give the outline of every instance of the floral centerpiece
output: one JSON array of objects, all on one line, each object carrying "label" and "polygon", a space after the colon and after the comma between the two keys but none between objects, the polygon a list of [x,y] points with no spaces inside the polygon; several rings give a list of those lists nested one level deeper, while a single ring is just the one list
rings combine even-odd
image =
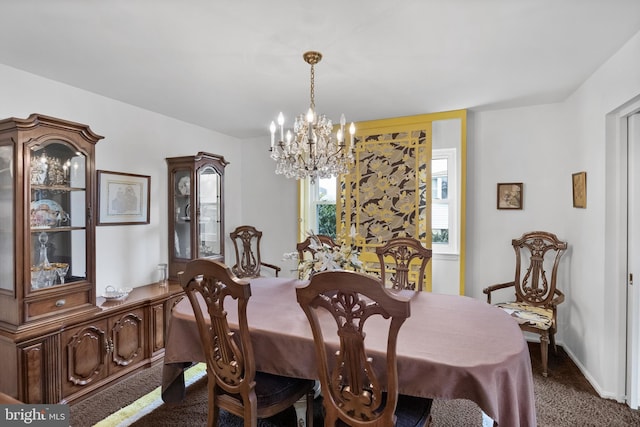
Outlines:
[{"label": "floral centerpiece", "polygon": [[339,246],[335,247],[331,247],[322,243],[314,233],[310,233],[311,243],[309,247],[315,252],[313,258],[300,260],[298,265],[299,277],[302,279],[308,279],[316,272],[331,270],[344,270],[363,271],[363,265],[359,258],[359,252],[355,246],[347,245],[343,243]]}]

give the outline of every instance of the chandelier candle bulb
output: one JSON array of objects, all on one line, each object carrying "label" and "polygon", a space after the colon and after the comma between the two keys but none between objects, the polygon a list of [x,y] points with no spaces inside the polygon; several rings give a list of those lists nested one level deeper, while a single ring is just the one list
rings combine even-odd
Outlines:
[{"label": "chandelier candle bulb", "polygon": [[283,127],[284,121],[284,117],[282,112],[281,111],[278,117],[278,123],[280,127],[280,140],[282,141],[284,138]]},{"label": "chandelier candle bulb", "polygon": [[349,129],[350,135],[350,144],[353,150],[354,148],[355,150],[354,141],[354,137],[356,129],[354,124],[352,121]]},{"label": "chandelier candle bulb", "polygon": [[272,121],[270,126],[271,138],[271,151],[273,151],[275,142],[275,135],[276,127],[274,122]]}]

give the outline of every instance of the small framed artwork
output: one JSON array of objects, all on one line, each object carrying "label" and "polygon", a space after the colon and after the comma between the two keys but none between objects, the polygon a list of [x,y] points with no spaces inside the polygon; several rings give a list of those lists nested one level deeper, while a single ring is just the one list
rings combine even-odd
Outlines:
[{"label": "small framed artwork", "polygon": [[512,209],[521,210],[523,207],[523,183],[497,183],[497,209]]},{"label": "small framed artwork", "polygon": [[118,225],[149,224],[150,220],[150,176],[108,171],[98,170],[98,214],[97,225]]},{"label": "small framed artwork", "polygon": [[573,204],[573,207],[578,208],[586,208],[587,195],[586,178],[586,172],[572,173]]}]

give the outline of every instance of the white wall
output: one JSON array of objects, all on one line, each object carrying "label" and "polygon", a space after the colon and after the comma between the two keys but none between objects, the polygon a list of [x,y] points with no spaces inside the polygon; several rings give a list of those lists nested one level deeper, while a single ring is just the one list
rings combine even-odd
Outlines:
[{"label": "white wall", "polygon": [[616,235],[621,216],[620,212],[626,213],[626,202],[620,194],[626,187],[620,182],[617,162],[619,143],[607,134],[606,121],[607,114],[640,95],[640,33],[638,33],[572,95],[566,103],[568,114],[571,120],[572,138],[578,146],[573,162],[580,162],[583,169],[587,171],[588,202],[586,210],[573,212],[570,218],[572,225],[569,236],[574,246],[574,255],[570,273],[571,281],[569,291],[575,303],[570,306],[569,317],[569,327],[565,329],[564,341],[599,386],[602,394],[620,399],[624,392],[624,382],[626,287],[624,280],[627,264],[618,248],[626,246],[626,235]]},{"label": "white wall", "polygon": [[[275,163],[269,156],[269,130],[265,127],[264,137],[243,141],[242,155],[244,166],[242,193],[243,202],[242,206],[243,212],[242,219],[245,224],[253,225],[263,232],[261,247],[262,261],[280,266],[282,270],[280,276],[297,277],[296,262],[282,260],[283,254],[296,250],[298,224],[297,219],[297,181],[275,174]],[[269,276],[273,271],[269,269],[264,269],[262,273]],[[235,227],[241,223],[233,224],[230,220],[227,225]]]},{"label": "white wall", "polygon": [[[230,162],[225,175],[225,189],[227,196],[225,211],[231,225],[241,216],[240,196],[242,177],[241,145],[236,139],[62,84],[8,67],[0,65],[0,91],[2,98],[0,105],[0,117],[26,118],[32,113],[39,113],[89,125],[94,132],[105,137],[96,144],[96,168],[151,176],[151,204],[149,225],[111,226],[97,226],[96,237],[97,291],[99,296],[107,285],[120,286],[139,286],[155,281],[156,265],[161,262],[167,262],[168,255],[167,240],[167,169],[165,157],[188,155],[194,155],[201,150],[223,155]],[[227,238],[227,254],[231,248]]]},{"label": "white wall", "polygon": [[[485,299],[482,289],[490,285],[513,280],[515,256],[510,241],[528,231],[540,230],[553,232],[561,239],[566,239],[568,223],[564,220],[572,208],[571,165],[567,164],[566,152],[573,143],[566,138],[566,121],[561,104],[552,104],[526,108],[470,113],[467,148],[467,240],[466,295]],[[497,210],[497,183],[523,182],[523,210]],[[566,279],[562,274],[558,285],[564,289]],[[569,252],[563,262],[567,263],[571,256]],[[512,292],[506,291],[504,298],[512,296]]]}]

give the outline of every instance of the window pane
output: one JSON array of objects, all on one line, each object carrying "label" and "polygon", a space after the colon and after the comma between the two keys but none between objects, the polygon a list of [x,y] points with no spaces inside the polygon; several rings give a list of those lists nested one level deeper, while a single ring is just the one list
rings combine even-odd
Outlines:
[{"label": "window pane", "polygon": [[432,206],[432,243],[448,243],[449,239],[449,228],[448,224],[449,220],[449,206],[445,203],[434,203]]},{"label": "window pane", "polygon": [[449,240],[449,230],[447,229],[432,229],[432,243],[435,244],[448,244]]},{"label": "window pane", "polygon": [[322,178],[318,179],[318,189],[317,200],[323,201],[327,201],[336,202],[336,177],[332,177],[330,178]]},{"label": "window pane", "polygon": [[432,159],[432,199],[435,201],[432,205],[432,244],[449,244],[449,216],[448,193],[448,158],[444,158],[436,158]]},{"label": "window pane", "polygon": [[317,204],[316,207],[316,222],[318,225],[318,229],[316,233],[330,236],[335,239],[336,237],[336,204]]},{"label": "window pane", "polygon": [[444,200],[448,198],[448,159],[446,158],[432,159],[432,199],[439,199]]}]

